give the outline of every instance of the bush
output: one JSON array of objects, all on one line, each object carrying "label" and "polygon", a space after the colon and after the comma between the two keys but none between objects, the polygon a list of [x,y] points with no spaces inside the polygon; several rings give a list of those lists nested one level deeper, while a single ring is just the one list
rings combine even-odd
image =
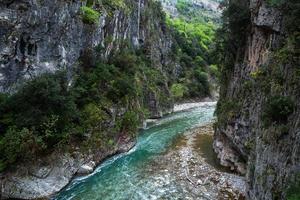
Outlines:
[{"label": "bush", "polygon": [[132,134],[132,135],[136,133],[139,123],[138,113],[137,113],[133,111],[127,111],[122,118],[121,127],[121,131],[127,133]]},{"label": "bush", "polygon": [[124,0],[103,0],[101,1],[103,5],[112,9],[124,9],[126,8],[126,4],[125,4]]},{"label": "bush", "polygon": [[68,89],[68,84],[65,72],[59,72],[55,74],[48,73],[27,82],[14,94],[3,98],[1,94],[0,110],[1,144],[2,142],[0,159],[1,163],[12,163],[19,158],[26,159],[32,157],[38,153],[45,149],[51,149],[57,144],[61,142],[66,136],[78,116],[78,111],[72,95]]},{"label": "bush", "polygon": [[226,99],[222,101],[218,101],[215,113],[218,117],[218,121],[217,122],[220,126],[224,125],[228,122],[229,122],[236,117],[237,113],[238,114],[241,107],[241,105],[237,102],[239,101],[229,100]]},{"label": "bush", "polygon": [[[169,99],[160,97],[164,95],[161,89],[166,89],[165,77],[160,70],[149,67],[143,57],[138,57],[133,53],[124,51],[111,64],[103,63],[99,63],[95,66],[91,65],[85,65],[77,71],[70,86],[65,72],[47,73],[28,81],[21,86],[16,93],[11,95],[5,94],[0,94],[0,170],[4,170],[6,166],[19,161],[29,161],[44,153],[51,153],[55,148],[72,141],[72,144],[79,141],[83,146],[88,143],[88,148],[99,148],[98,144],[101,145],[115,138],[115,133],[123,132],[133,135],[137,130],[140,120],[144,117],[143,106],[144,101],[149,90],[153,89],[162,102]],[[111,108],[128,111],[123,115],[113,116],[114,112]]]},{"label": "bush", "polygon": [[81,6],[82,19],[84,23],[89,24],[97,24],[98,21],[100,16],[100,13],[96,11],[89,7],[85,6],[83,6],[82,8]]},{"label": "bush", "polygon": [[20,129],[15,128],[17,127],[10,127],[4,136],[0,141],[0,148],[1,152],[0,159],[2,167],[0,168],[4,169],[8,164],[10,164],[14,163],[17,159],[22,158],[22,159],[27,158],[29,158],[37,152],[45,148],[46,147],[43,141],[41,136],[37,136],[34,132],[26,128]]},{"label": "bush", "polygon": [[195,9],[193,6],[193,4],[185,0],[179,0],[176,5],[179,12],[179,17],[174,19],[167,18],[167,23],[171,29],[173,36],[175,39],[176,45],[173,45],[173,47],[178,49],[172,49],[175,58],[179,59],[180,63],[183,68],[179,76],[184,81],[179,81],[186,86],[186,93],[185,91],[186,98],[196,98],[208,96],[210,94],[210,90],[209,83],[207,77],[206,70],[209,64],[211,64],[209,59],[210,55],[209,47],[213,44],[215,29],[214,24],[203,19],[204,18],[202,14],[199,14],[199,10]]},{"label": "bush", "polygon": [[186,90],[186,87],[185,89],[184,85],[177,83],[178,84],[173,84],[171,87],[171,92],[173,96],[174,97],[179,99],[183,97]]},{"label": "bush", "polygon": [[300,175],[299,173],[295,175],[295,179],[296,179],[295,181],[291,182],[291,184],[287,191],[287,200],[299,200],[300,198]]},{"label": "bush", "polygon": [[281,124],[283,124],[287,123],[287,122],[289,115],[293,113],[294,109],[294,103],[290,97],[282,96],[274,96],[270,98],[269,99],[266,104],[266,108],[263,115],[265,124],[268,125],[269,125],[273,122]]},{"label": "bush", "polygon": [[266,1],[269,6],[278,6],[282,4],[283,4],[284,1],[282,0],[268,0]]},{"label": "bush", "polygon": [[93,103],[88,103],[90,104],[85,105],[84,110],[83,108],[82,115],[83,127],[87,128],[85,129],[90,129],[95,127],[99,127],[103,121],[103,120],[107,119],[107,115],[100,107]]},{"label": "bush", "polygon": [[209,71],[210,75],[216,78],[219,78],[220,74],[219,70],[217,66],[218,65],[210,65],[209,67]]},{"label": "bush", "polygon": [[138,60],[137,56],[131,52],[127,51],[122,51],[112,58],[111,64],[115,65],[117,67],[123,71],[131,73],[135,73],[137,68]]},{"label": "bush", "polygon": [[4,125],[9,126],[16,124],[18,128],[27,127],[27,128],[34,127],[37,131],[40,131],[40,125],[48,121],[50,116],[59,116],[58,122],[55,128],[57,131],[62,132],[66,127],[66,125],[72,123],[72,121],[76,116],[77,110],[72,96],[68,90],[68,84],[65,72],[60,72],[56,74],[44,74],[26,83],[20,88],[18,92],[10,96],[4,105],[3,104],[0,110],[3,112],[8,114],[0,116],[2,123],[4,120]]},{"label": "bush", "polygon": [[208,75],[207,73],[202,71],[199,69],[195,71],[195,75],[198,82],[202,85],[203,91],[203,92],[205,95],[209,95],[209,88]]}]

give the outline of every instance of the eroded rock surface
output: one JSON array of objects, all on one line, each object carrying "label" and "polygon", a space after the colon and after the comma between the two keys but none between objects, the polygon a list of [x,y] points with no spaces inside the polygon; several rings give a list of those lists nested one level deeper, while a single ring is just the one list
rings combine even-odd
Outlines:
[{"label": "eroded rock surface", "polygon": [[[296,74],[299,60],[292,51],[288,53],[289,59],[283,62],[276,57],[278,51],[279,52],[286,47],[281,47],[289,34],[286,29],[285,18],[288,13],[266,1],[250,0],[249,10],[251,15],[250,19],[249,30],[245,33],[246,37],[245,46],[240,46],[235,59],[235,63],[229,71],[227,84],[222,85],[219,105],[228,103],[233,106],[226,113],[218,115],[219,119],[225,119],[226,122],[219,122],[216,126],[214,147],[216,151],[221,159],[221,163],[239,171],[245,174],[244,167],[241,171],[238,167],[242,164],[246,166],[247,186],[247,199],[254,200],[286,199],[286,191],[300,171],[300,129],[299,118],[300,114],[299,110],[300,106],[299,79]],[[284,98],[291,98],[294,102],[294,109],[287,117],[285,122],[274,121],[270,124],[266,124],[267,116],[267,109],[271,97],[276,96]],[[296,44],[290,43],[290,50]],[[275,74],[279,74],[280,80],[279,82]],[[280,115],[279,111],[272,115]],[[285,131],[279,127],[286,127]]]},{"label": "eroded rock surface", "polygon": [[72,153],[68,153],[56,152],[49,156],[38,160],[36,162],[28,163],[24,163],[21,165],[15,166],[15,169],[5,173],[0,177],[1,193],[0,197],[4,199],[9,198],[35,199],[42,198],[46,198],[58,192],[68,184],[75,175],[89,174],[93,171],[97,164],[99,164],[102,160],[119,152],[129,151],[134,146],[135,142],[133,139],[127,139],[125,143],[121,143],[117,146],[110,149],[100,149],[97,151],[86,154],[80,153],[79,151],[75,151]]},{"label": "eroded rock surface", "polygon": [[[43,1],[27,0],[6,0],[0,2],[0,92],[14,92],[17,86],[26,80],[46,72],[53,72],[63,69],[67,71],[69,81],[71,82],[73,73],[79,63],[79,58],[83,58],[92,64],[96,62],[94,54],[100,55],[101,59],[105,60],[114,53],[117,52],[123,48],[124,43],[128,43],[138,50],[147,51],[146,55],[154,68],[159,69],[165,78],[161,86],[161,90],[166,96],[170,96],[171,94],[168,88],[167,78],[170,74],[175,77],[180,65],[173,60],[170,56],[171,49],[173,42],[165,24],[161,20],[160,8],[156,7],[152,0],[135,0],[126,2],[130,10],[115,9],[111,10],[103,7],[97,9],[100,14],[99,19],[93,24],[84,23],[82,18],[81,7],[87,4],[86,0],[65,1],[57,0],[47,0]],[[162,101],[157,93],[147,90],[148,94],[144,102],[148,105],[150,113],[153,117],[161,117],[163,113],[171,111],[173,104],[171,101]]]}]

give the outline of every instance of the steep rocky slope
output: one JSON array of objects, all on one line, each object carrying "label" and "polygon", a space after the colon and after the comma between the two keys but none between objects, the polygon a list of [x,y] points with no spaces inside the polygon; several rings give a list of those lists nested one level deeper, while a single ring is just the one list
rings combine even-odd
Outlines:
[{"label": "steep rocky slope", "polygon": [[[212,16],[213,17],[217,12],[218,14],[218,5],[219,7],[218,1],[212,0],[194,0],[192,1],[186,1],[189,3],[193,5],[194,9],[197,9],[199,13],[200,12],[210,11],[210,13]],[[161,1],[164,8],[172,17],[177,17],[179,16],[179,12],[177,7],[177,3],[180,2],[179,0],[159,0]],[[180,1],[182,2],[184,2],[184,1]]]},{"label": "steep rocky slope", "polygon": [[[299,87],[300,83],[299,72],[299,29],[296,16],[299,16],[299,2],[293,1],[263,1],[251,0],[247,2],[229,1],[227,13],[229,28],[229,35],[234,36],[227,47],[229,51],[222,67],[222,79],[221,96],[216,113],[219,120],[216,125],[214,147],[219,156],[222,164],[230,167],[247,176],[248,184],[247,199],[269,200],[274,199],[286,199],[287,190],[293,186],[300,171],[300,126],[299,122],[300,116]],[[245,11],[237,14],[237,11]]]},{"label": "steep rocky slope", "polygon": [[198,0],[194,1],[184,0],[161,0],[162,5],[167,15],[167,25],[172,31],[172,35],[175,40],[174,45],[176,51],[174,51],[175,56],[174,57],[180,64],[182,66],[182,70],[178,72],[179,77],[174,85],[173,89],[181,89],[183,95],[176,97],[177,101],[186,101],[198,99],[202,99],[206,96],[211,96],[211,98],[216,99],[218,91],[218,71],[213,58],[212,60],[212,49],[214,49],[214,37],[216,28],[219,25],[221,12],[218,8],[219,3],[215,1],[206,1]]},{"label": "steep rocky slope", "polygon": [[[48,71],[52,72],[61,69],[66,69],[72,80],[72,73],[78,65],[78,59],[87,55],[92,59],[94,54],[96,54],[95,47],[99,50],[103,61],[119,50],[126,41],[138,49],[147,49],[147,53],[155,68],[159,69],[166,77],[169,73],[173,73],[179,66],[173,62],[169,55],[171,51],[172,40],[162,20],[162,14],[157,4],[152,1],[143,0],[126,2],[129,8],[122,8],[122,5],[111,7],[98,7],[100,15],[95,24],[85,23],[81,11],[81,7],[86,5],[86,1],[32,1],[28,0],[20,1],[5,0],[0,3],[1,10],[0,17],[1,34],[0,37],[1,44],[0,51],[0,60],[1,64],[0,75],[0,91],[13,91],[16,85],[26,79]],[[160,105],[154,94],[149,94],[150,102],[150,107],[153,107],[153,115],[160,115],[161,110]],[[172,105],[166,105],[169,109]],[[168,94],[168,88],[165,89]]]},{"label": "steep rocky slope", "polygon": [[[170,80],[176,78],[176,73],[181,67],[171,56],[172,39],[165,24],[164,16],[158,3],[151,0],[107,1],[86,1],[78,0],[72,1],[48,0],[44,1],[24,0],[20,1],[10,0],[0,1],[0,92],[13,94],[24,81],[34,79],[40,75],[49,72],[53,73],[62,70],[66,71],[68,81],[71,86],[77,69],[81,65],[95,66],[97,62],[108,62],[118,56],[119,52],[129,47],[146,60],[149,67],[158,74],[153,75],[145,72],[142,76],[144,83],[151,82],[143,88],[142,95],[134,99],[127,99],[125,105],[114,105],[108,104],[101,112],[110,117],[96,124],[106,128],[100,139],[107,137],[107,130],[116,130],[120,125],[116,120],[124,117],[129,109],[144,107],[149,111],[149,116],[154,118],[161,117],[164,113],[171,112],[173,108],[173,102],[169,88]],[[107,156],[130,149],[134,143],[134,136],[121,129],[117,136],[111,136],[107,143],[109,147],[99,147],[96,140],[91,147],[83,150],[78,142],[66,147],[71,151],[56,146],[54,151],[48,149],[46,154],[34,159],[23,161],[18,157],[19,163],[14,163],[0,174],[0,198],[22,198],[27,199],[47,197],[63,188],[79,170],[90,173],[94,166]],[[93,142],[93,138],[85,132],[84,137]],[[5,122],[1,121],[0,131],[4,131]],[[0,140],[8,134],[0,132]],[[159,79],[159,83],[154,83],[153,78]],[[108,87],[102,84],[100,88]],[[3,116],[9,113],[0,113]],[[5,147],[8,153],[10,150]]]}]

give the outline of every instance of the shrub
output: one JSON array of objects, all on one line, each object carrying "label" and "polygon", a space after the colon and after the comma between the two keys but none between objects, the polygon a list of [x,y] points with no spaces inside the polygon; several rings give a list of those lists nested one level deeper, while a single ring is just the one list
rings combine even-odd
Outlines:
[{"label": "shrub", "polygon": [[139,120],[138,115],[136,112],[132,111],[127,111],[122,118],[121,126],[121,130],[122,132],[126,132],[130,134],[135,134],[137,130],[139,124]]},{"label": "shrub", "polygon": [[84,23],[89,24],[97,24],[98,21],[100,16],[100,13],[96,11],[89,7],[85,6],[83,6],[82,8],[81,6],[82,19]]},{"label": "shrub", "polygon": [[300,175],[298,174],[295,175],[296,179],[295,177],[296,180],[292,182],[291,183],[291,184],[288,190],[287,191],[287,200],[299,200],[300,198]]},{"label": "shrub", "polygon": [[0,158],[0,168],[5,169],[6,166],[13,163],[18,159],[20,158],[24,159],[27,158],[31,158],[36,152],[41,150],[46,147],[43,141],[42,142],[42,137],[40,136],[35,135],[34,132],[26,128],[20,129],[15,128],[17,127],[10,127],[2,139],[0,139],[0,149],[1,153]]},{"label": "shrub", "polygon": [[117,67],[126,72],[126,71],[129,72],[133,73],[135,72],[137,68],[138,60],[137,56],[131,52],[127,51],[123,51],[119,53],[117,54],[119,55],[114,56],[112,59],[111,63],[115,65]]},{"label": "shrub", "polygon": [[112,9],[126,9],[127,6],[126,5],[124,1],[125,0],[103,0],[101,1],[103,5]]},{"label": "shrub", "polygon": [[54,145],[60,143],[66,136],[66,134],[78,116],[78,111],[72,95],[68,89],[68,84],[65,72],[58,72],[55,74],[44,74],[31,80],[26,82],[16,93],[9,96],[5,95],[5,99],[1,94],[0,111],[1,112],[0,119],[0,124],[1,132],[0,139],[2,144],[0,145],[1,151],[1,155],[0,159],[2,166],[6,163],[12,163],[20,158],[22,159],[31,158],[45,149],[52,149]]},{"label": "shrub", "polygon": [[202,86],[204,91],[202,92],[206,95],[209,95],[209,89],[208,74],[205,72],[203,72],[199,69],[195,71],[195,75],[197,80]]},{"label": "shrub", "polygon": [[269,125],[273,122],[275,122],[280,124],[284,123],[283,124],[287,123],[287,120],[290,114],[292,114],[294,109],[294,104],[293,100],[289,97],[285,96],[274,96],[270,97],[266,104],[266,108],[263,115],[265,124],[268,125]]},{"label": "shrub", "polygon": [[267,0],[266,3],[270,6],[277,6],[282,5],[284,1],[282,0]]},{"label": "shrub", "polygon": [[97,63],[96,66],[81,70],[81,71],[77,72],[77,77],[73,87],[74,93],[78,96],[76,97],[77,101],[76,102],[81,105],[84,105],[90,102],[95,101],[100,101],[102,97],[104,94],[103,92],[109,88],[111,84],[112,79],[113,80],[120,75],[119,69],[112,65],[107,64],[103,63]]},{"label": "shrub", "polygon": [[209,67],[209,71],[210,75],[216,78],[218,78],[220,75],[217,65],[210,65]]},{"label": "shrub", "polygon": [[[88,144],[87,148],[97,148],[105,143],[110,143],[110,139],[115,138],[115,133],[120,131],[133,135],[137,131],[140,121],[146,113],[142,111],[144,101],[149,90],[154,90],[161,103],[169,100],[167,94],[162,91],[167,91],[165,82],[166,78],[164,74],[157,68],[149,68],[147,60],[143,57],[139,57],[133,52],[128,52],[124,51],[110,64],[100,62],[94,66],[90,63],[85,63],[76,73],[70,86],[65,72],[47,73],[28,81],[21,86],[16,93],[10,95],[0,94],[0,170],[4,170],[6,166],[24,159],[32,160],[44,152],[51,153],[55,148],[68,143],[66,142],[76,142],[80,140],[82,145]],[[118,110],[127,110],[124,115],[117,115],[115,121],[113,114],[112,107]]]},{"label": "shrub", "polygon": [[215,113],[218,117],[218,121],[217,123],[221,125],[221,126],[226,124],[226,123],[231,121],[237,115],[239,111],[241,106],[238,102],[239,101],[229,100],[226,99],[222,101],[218,101]]},{"label": "shrub", "polygon": [[179,17],[172,20],[169,16],[167,19],[167,23],[171,29],[173,36],[175,39],[176,45],[173,46],[172,52],[177,55],[173,56],[179,59],[182,69],[179,76],[184,81],[179,81],[186,86],[187,91],[185,92],[186,98],[197,98],[206,96],[210,94],[210,90],[209,83],[207,78],[206,69],[211,63],[209,59],[211,52],[208,50],[213,43],[215,28],[214,24],[206,21],[203,16],[199,10],[194,8],[192,3],[185,0],[178,1],[176,6],[179,12]]},{"label": "shrub", "polygon": [[186,87],[185,89],[184,85],[177,83],[178,84],[173,84],[171,87],[171,92],[173,96],[174,97],[179,99],[182,98],[186,90]]},{"label": "shrub", "polygon": [[85,106],[82,112],[83,117],[82,115],[83,126],[88,129],[93,128],[98,126],[107,118],[105,112],[98,106],[93,103],[90,103],[86,105]]},{"label": "shrub", "polygon": [[291,191],[290,192],[287,197],[287,200],[299,200],[300,198],[300,186],[297,187],[299,188],[296,188]]},{"label": "shrub", "polygon": [[10,121],[6,125],[10,125],[17,124],[19,128],[24,127],[30,128],[31,127],[35,127],[38,131],[41,124],[49,120],[49,116],[53,116],[54,115],[59,116],[58,122],[56,127],[55,127],[57,131],[63,131],[66,125],[71,123],[76,116],[77,110],[72,96],[68,90],[68,84],[65,72],[59,72],[55,74],[44,74],[26,83],[20,88],[18,92],[10,96],[6,104],[2,108],[5,113],[10,113],[11,118],[10,120],[6,119],[6,121]]}]

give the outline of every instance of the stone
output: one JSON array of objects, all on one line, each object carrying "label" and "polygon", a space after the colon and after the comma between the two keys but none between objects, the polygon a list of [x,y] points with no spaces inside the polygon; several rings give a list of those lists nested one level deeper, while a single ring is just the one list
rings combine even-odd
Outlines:
[{"label": "stone", "polygon": [[77,172],[77,173],[82,175],[87,174],[89,174],[93,172],[93,167],[90,166],[86,164],[84,165],[82,165]]},{"label": "stone", "polygon": [[281,27],[281,13],[277,9],[270,6],[267,6],[266,3],[263,3],[259,8],[259,10],[257,15],[258,16],[254,18],[254,24],[257,26],[261,27],[277,32],[279,32]]},{"label": "stone", "polygon": [[77,172],[77,173],[81,175],[88,174],[92,173],[94,169],[96,166],[95,162],[93,161],[91,161],[81,166]]}]

